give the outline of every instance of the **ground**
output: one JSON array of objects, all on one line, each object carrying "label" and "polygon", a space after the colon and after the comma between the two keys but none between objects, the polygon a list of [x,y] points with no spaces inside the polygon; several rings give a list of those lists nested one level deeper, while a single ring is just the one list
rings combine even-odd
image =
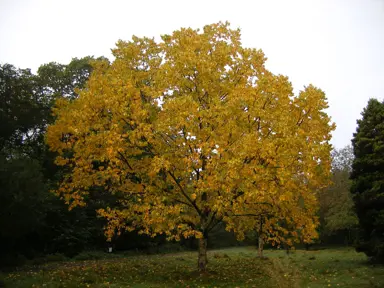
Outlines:
[{"label": "ground", "polygon": [[319,287],[384,287],[384,266],[373,266],[368,263],[365,255],[346,248],[311,251],[298,250],[288,255],[282,250],[265,250],[266,259],[258,259],[255,247],[243,247],[209,251],[209,271],[203,275],[196,271],[197,252],[184,252],[162,255],[133,256],[117,255],[108,255],[108,259],[58,262],[32,267],[25,268],[2,276],[6,287],[138,287],[263,287],[279,287],[283,288],[308,287],[314,288]]}]

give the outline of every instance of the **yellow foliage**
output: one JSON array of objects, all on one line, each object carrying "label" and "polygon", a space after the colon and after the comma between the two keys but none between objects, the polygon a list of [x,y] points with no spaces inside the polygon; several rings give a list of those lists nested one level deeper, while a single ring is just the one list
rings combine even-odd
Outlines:
[{"label": "yellow foliage", "polygon": [[79,98],[71,102],[59,100],[54,111],[57,121],[48,129],[47,142],[52,150],[58,152],[57,164],[72,167],[57,192],[73,206],[84,204],[84,198],[90,187],[107,187],[110,192],[120,192],[122,208],[99,210],[99,214],[110,221],[105,233],[111,238],[115,229],[138,229],[150,235],[165,233],[169,238],[192,237],[204,237],[218,222],[223,221],[241,237],[245,231],[256,228],[262,221],[269,240],[279,242],[282,235],[289,233],[293,239],[310,239],[315,236],[316,219],[315,215],[317,204],[314,192],[327,184],[330,168],[331,132],[335,126],[324,111],[327,107],[325,94],[311,84],[297,95],[293,95],[292,86],[287,77],[271,73],[263,66],[266,59],[262,51],[241,47],[240,30],[230,30],[228,22],[205,26],[203,30],[184,29],[162,36],[160,43],[152,39],[135,37],[129,42],[119,41],[113,52],[115,59],[112,64],[105,62],[96,63],[87,87],[79,92]]}]

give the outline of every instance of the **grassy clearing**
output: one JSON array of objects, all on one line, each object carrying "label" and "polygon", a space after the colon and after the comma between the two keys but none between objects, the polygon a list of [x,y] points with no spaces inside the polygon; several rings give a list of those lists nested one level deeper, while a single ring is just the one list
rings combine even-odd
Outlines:
[{"label": "grassy clearing", "polygon": [[189,252],[161,255],[119,257],[99,260],[73,261],[47,264],[4,275],[6,287],[283,287],[384,287],[384,267],[374,267],[366,264],[366,257],[362,254],[357,254],[351,249],[347,249],[312,251],[298,251],[288,256],[282,251],[270,250],[265,253],[268,259],[264,260],[256,258],[256,250],[251,247],[248,248],[235,248],[213,251],[209,251],[209,273],[205,274],[196,273],[196,261],[197,253]]},{"label": "grassy clearing", "polygon": [[366,254],[354,252],[354,249],[328,249],[317,251],[298,251],[289,259],[282,260],[288,261],[297,267],[301,275],[301,287],[309,287],[313,288],[322,287],[357,287],[361,288],[370,287],[384,287],[384,266],[376,266],[368,264]]}]

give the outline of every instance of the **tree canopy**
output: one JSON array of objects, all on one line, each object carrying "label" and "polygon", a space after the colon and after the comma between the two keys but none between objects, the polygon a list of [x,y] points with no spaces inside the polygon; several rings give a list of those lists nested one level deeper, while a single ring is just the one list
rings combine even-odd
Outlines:
[{"label": "tree canopy", "polygon": [[[324,109],[328,108],[324,92],[310,84],[295,97],[287,77],[271,73],[264,66],[266,59],[262,51],[242,47],[239,30],[230,30],[228,22],[204,26],[204,30],[182,29],[161,37],[158,43],[154,39],[134,37],[129,42],[119,41],[113,52],[115,59],[111,64],[107,61],[95,63],[94,70],[86,87],[79,92],[79,98],[73,101],[59,100],[54,110],[57,120],[48,130],[47,139],[51,149],[59,153],[55,163],[71,168],[57,191],[72,207],[85,205],[90,191],[98,186],[120,198],[120,205],[98,210],[110,222],[106,231],[110,238],[117,229],[138,229],[150,235],[164,233],[171,239],[195,237],[200,239],[199,269],[205,269],[206,261],[205,249],[207,234],[222,220],[241,237],[244,232],[255,227],[262,215],[269,222],[268,231],[269,238],[278,241],[277,234],[294,225],[294,236],[309,239],[315,236],[317,202],[314,187],[319,188],[327,184],[330,168],[331,132],[334,127]],[[283,220],[291,225],[281,225]]]}]

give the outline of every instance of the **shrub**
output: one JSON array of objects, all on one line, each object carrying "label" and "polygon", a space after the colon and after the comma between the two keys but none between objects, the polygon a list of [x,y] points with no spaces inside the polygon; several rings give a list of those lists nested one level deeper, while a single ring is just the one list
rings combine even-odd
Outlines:
[{"label": "shrub", "polygon": [[47,263],[48,262],[59,262],[68,260],[68,259],[64,254],[58,253],[53,253],[55,254],[50,254],[45,257]]}]

